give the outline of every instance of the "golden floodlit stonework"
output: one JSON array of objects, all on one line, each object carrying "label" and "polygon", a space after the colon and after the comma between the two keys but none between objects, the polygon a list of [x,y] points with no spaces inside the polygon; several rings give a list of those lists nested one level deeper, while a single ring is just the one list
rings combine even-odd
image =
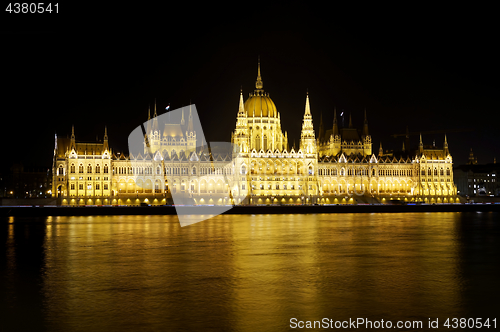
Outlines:
[{"label": "golden floodlit stonework", "polygon": [[317,138],[314,131],[308,93],[306,97],[299,149],[289,146],[287,132],[282,131],[279,111],[269,95],[264,91],[259,62],[256,88],[245,102],[241,92],[235,130],[231,135],[231,142],[239,148],[239,154],[218,153],[207,146],[196,146],[197,138],[193,126],[191,112],[183,116],[180,124],[158,127],[156,108],[145,138],[148,146],[143,155],[116,153],[109,147],[106,128],[103,142],[89,143],[76,142],[73,128],[71,138],[56,138],[53,165],[53,195],[59,198],[62,205],[159,205],[172,204],[172,193],[186,193],[192,200],[192,204],[211,205],[244,204],[366,204],[416,202],[431,203],[459,203],[453,177],[453,164],[446,139],[442,147],[424,146],[421,137],[417,150],[384,153],[381,145],[377,154],[372,152],[372,143],[365,110],[363,127],[360,131],[354,127],[350,117],[348,126],[340,128],[335,111],[332,129],[325,130],[321,120]]}]

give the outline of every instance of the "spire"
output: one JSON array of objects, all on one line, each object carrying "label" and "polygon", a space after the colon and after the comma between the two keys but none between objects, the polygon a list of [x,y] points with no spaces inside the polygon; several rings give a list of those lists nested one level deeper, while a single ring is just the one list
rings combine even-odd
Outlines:
[{"label": "spire", "polygon": [[322,117],[322,111],[320,114],[320,121],[319,130],[318,139],[320,142],[324,139],[323,135],[324,137],[324,129]]},{"label": "spire", "polygon": [[446,135],[445,133],[444,140],[443,148],[445,156],[449,154],[447,139]]},{"label": "spire", "polygon": [[158,131],[157,115],[156,104],[156,97],[155,99],[154,110],[153,125],[152,129],[153,133],[154,131]]},{"label": "spire", "polygon": [[469,156],[469,159],[467,163],[468,165],[472,165],[477,164],[477,158],[474,157],[473,153],[472,148],[471,148]]},{"label": "spire", "polygon": [[310,110],[310,106],[309,102],[308,91],[306,93],[306,101],[305,112],[305,116],[309,115],[309,116],[311,115]]},{"label": "spire", "polygon": [[103,137],[104,143],[104,149],[107,150],[108,148],[108,139],[107,132],[107,128],[105,125],[104,139]]},{"label": "spire", "polygon": [[420,136],[419,149],[419,153],[423,153],[423,147],[422,136],[420,132]]},{"label": "spire", "polygon": [[352,128],[352,122],[351,113],[350,111],[349,118],[349,128]]},{"label": "spire", "polygon": [[182,114],[181,123],[179,124],[184,125],[185,125],[184,112],[184,107],[182,110]]},{"label": "spire", "polygon": [[[366,113],[366,109],[365,107],[364,114],[364,119],[363,132],[363,136],[369,136],[368,125],[367,117]],[[404,152],[404,149],[403,150]]]},{"label": "spire", "polygon": [[379,153],[379,157],[384,155],[383,154],[382,142],[380,142]]},{"label": "spire", "polygon": [[335,138],[336,135],[340,135],[339,134],[337,119],[336,112],[336,108],[334,106],[334,114],[333,127],[332,134]]},{"label": "spire", "polygon": [[256,83],[256,89],[261,90],[263,89],[263,84],[260,71],[260,55],[258,58],[258,73]]},{"label": "spire", "polygon": [[192,116],[191,105],[190,106],[189,115],[188,119],[188,123],[187,132],[190,133],[194,132],[193,125],[193,120]]},{"label": "spire", "polygon": [[403,140],[402,146],[402,150],[404,153],[405,149],[405,143]]},{"label": "spire", "polygon": [[406,149],[409,149],[410,145],[409,133],[409,129],[407,125],[406,127],[406,131],[405,142]]},{"label": "spire", "polygon": [[74,125],[72,125],[72,132],[70,145],[70,149],[72,148],[76,149],[75,139],[74,130]]},{"label": "spire", "polygon": [[151,121],[150,112],[150,105],[148,105],[148,118],[146,131],[146,135],[150,135],[151,131],[151,123],[150,119]]},{"label": "spire", "polygon": [[305,113],[303,119],[300,144],[300,149],[302,149],[303,153],[310,154],[316,154],[316,145],[317,143],[315,138],[315,134],[313,126],[312,116],[310,110],[309,97],[307,92],[306,99]]},{"label": "spire", "polygon": [[238,116],[240,117],[244,117],[246,115],[245,112],[244,107],[244,103],[242,93],[242,88],[240,88],[240,94],[239,107]]}]

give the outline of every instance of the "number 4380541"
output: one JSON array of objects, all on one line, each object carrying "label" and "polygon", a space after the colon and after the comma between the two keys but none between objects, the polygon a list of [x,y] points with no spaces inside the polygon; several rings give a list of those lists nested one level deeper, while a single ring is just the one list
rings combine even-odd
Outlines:
[{"label": "number 4380541", "polygon": [[12,13],[58,13],[58,3],[53,4],[51,3],[9,3],[6,9],[7,12]]},{"label": "number 4380541", "polygon": [[491,327],[496,328],[496,318],[492,319],[490,324],[490,318],[483,321],[482,318],[475,318],[477,319],[471,318],[449,318],[445,321],[444,326],[448,328],[455,328],[453,329],[460,328],[489,328]]}]

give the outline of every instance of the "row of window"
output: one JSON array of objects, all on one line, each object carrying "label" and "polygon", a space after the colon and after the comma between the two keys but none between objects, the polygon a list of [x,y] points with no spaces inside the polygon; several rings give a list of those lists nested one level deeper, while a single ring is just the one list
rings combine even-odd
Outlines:
[{"label": "row of window", "polygon": [[[78,186],[79,191],[80,190],[84,190],[84,184],[80,183]],[[75,190],[75,184],[73,183],[71,184],[70,185],[70,190]],[[95,190],[100,190],[100,184],[95,184]],[[87,186],[87,190],[92,190],[92,184],[88,184]],[[103,190],[108,190],[108,184],[104,184],[103,186]]]},{"label": "row of window", "polygon": [[[438,174],[438,169],[436,168],[435,167],[433,172],[430,167],[427,170],[427,175],[431,177],[434,172],[434,176],[437,176]],[[439,171],[439,175],[443,176],[444,174],[444,170],[442,167]],[[446,171],[446,175],[449,176],[450,176],[451,172],[449,168],[447,168]],[[426,173],[424,169],[421,170],[421,175],[424,176],[425,176]]]},{"label": "row of window", "polygon": [[[64,175],[64,169],[62,165],[60,165],[57,171],[57,175]],[[70,167],[70,173],[75,175],[76,171],[76,166],[72,163]],[[84,173],[84,167],[81,163],[78,167],[78,173]],[[101,173],[101,166],[96,164],[95,169],[95,173]],[[87,167],[87,173],[92,173],[93,169],[92,165],[89,164]],[[108,172],[108,166],[106,163],[103,168],[103,173],[107,174]]]},{"label": "row of window", "polygon": [[[113,174],[134,175],[153,175],[153,167],[113,167]],[[219,167],[215,168],[211,167],[200,167],[200,175],[216,174],[221,175],[227,175],[232,174],[232,170],[228,168],[223,168]],[[164,174],[169,175],[188,175],[188,167],[164,167]],[[191,171],[191,175],[197,175],[197,168],[192,166]],[[161,175],[161,168],[158,166],[155,171],[155,175]],[[245,168],[243,171],[246,172]]]},{"label": "row of window", "polygon": [[[297,187],[293,184],[292,183],[289,187],[287,184],[282,184],[282,189],[285,190],[295,190],[296,188]],[[264,184],[260,184],[259,188],[260,190],[264,190],[265,189],[265,185]],[[271,184],[268,184],[266,189],[268,190],[272,190],[273,189]],[[275,187],[276,190],[280,190],[280,184],[276,184]],[[302,185],[298,185],[298,190],[302,190]],[[256,186],[254,185],[252,185],[252,189],[255,190],[256,190]],[[312,189],[312,187],[310,184],[309,189]]]},{"label": "row of window", "polygon": [[[404,169],[400,170],[396,169],[382,169],[378,171],[378,176],[412,176],[414,172],[410,169]],[[346,172],[344,168],[341,168],[339,173],[336,168],[332,169],[326,168],[328,169],[321,169],[321,167],[318,171],[319,175],[329,175],[336,176],[340,173],[340,176],[345,176]],[[367,176],[369,172],[368,169],[362,169],[358,168],[354,169],[349,167],[347,170],[347,175],[350,176],[354,175],[359,176]],[[372,168],[371,175],[373,176],[377,176],[377,170]]]}]

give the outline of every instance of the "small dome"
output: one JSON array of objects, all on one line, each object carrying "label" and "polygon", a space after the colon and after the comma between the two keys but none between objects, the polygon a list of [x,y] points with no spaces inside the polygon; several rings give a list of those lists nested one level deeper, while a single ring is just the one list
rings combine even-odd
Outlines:
[{"label": "small dome", "polygon": [[277,117],[277,112],[275,104],[269,96],[263,93],[256,92],[247,99],[244,104],[244,108],[247,114],[247,117]]}]

